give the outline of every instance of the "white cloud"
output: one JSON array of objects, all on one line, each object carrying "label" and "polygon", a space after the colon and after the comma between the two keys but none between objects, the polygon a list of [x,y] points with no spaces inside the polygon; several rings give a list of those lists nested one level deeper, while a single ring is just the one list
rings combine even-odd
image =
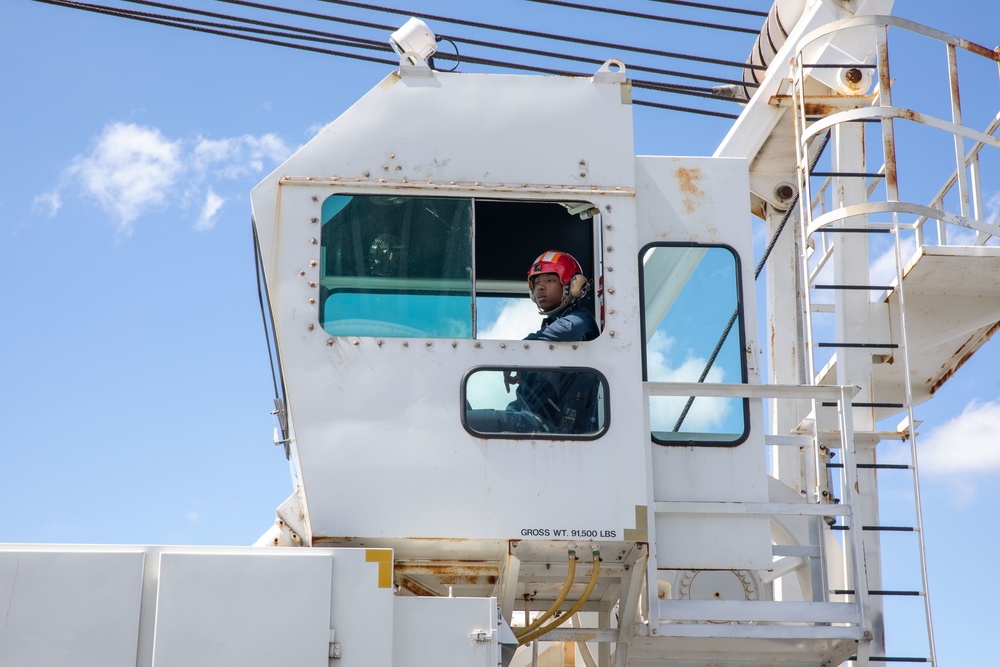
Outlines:
[{"label": "white cloud", "polygon": [[58,212],[62,205],[62,200],[58,189],[37,195],[33,201],[33,210],[38,213],[50,217],[54,217]]},{"label": "white cloud", "polygon": [[179,142],[167,140],[157,129],[130,124],[116,123],[105,127],[92,152],[86,156],[77,156],[69,170],[69,175],[78,179],[86,194],[96,199],[101,207],[116,217],[119,231],[130,235],[132,222],[148,211],[163,208],[183,166]]},{"label": "white cloud", "polygon": [[991,474],[1000,472],[1000,400],[985,402],[972,400],[959,415],[931,430],[922,438],[917,438],[920,469],[922,473],[945,475]]},{"label": "white cloud", "polygon": [[192,152],[193,166],[200,173],[210,173],[218,177],[237,179],[261,173],[265,170],[265,163],[273,166],[289,156],[291,152],[281,139],[272,133],[258,137],[247,135],[217,140],[201,138],[196,142]]},{"label": "white cloud", "polygon": [[[884,251],[871,260],[870,269],[870,285],[889,285],[895,282],[897,276],[896,271],[895,242],[891,242]],[[909,261],[915,250],[915,239],[911,238],[901,238],[900,245],[901,257],[904,265]]]},{"label": "white cloud", "polygon": [[[647,344],[647,374],[651,382],[698,382],[708,360],[684,352],[684,360],[678,365],[673,365],[668,359],[681,356],[673,350],[676,341],[657,330]],[[729,399],[706,397],[700,397],[693,401],[681,428],[686,432],[718,432],[730,413],[733,401]],[[684,397],[652,397],[650,403],[650,419],[653,430],[668,431],[672,430],[688,399]],[[721,383],[725,381],[725,373],[717,366],[713,366],[704,380],[709,383]]]},{"label": "white cloud", "polygon": [[226,200],[219,196],[210,188],[205,196],[205,201],[198,219],[194,227],[200,231],[210,230],[215,226],[216,220],[216,216]]},{"label": "white cloud", "polygon": [[[249,135],[218,139],[199,137],[192,140],[167,138],[159,129],[128,123],[112,123],[103,129],[90,152],[73,159],[57,188],[35,197],[35,211],[52,216],[59,212],[66,194],[71,189],[85,198],[94,200],[100,208],[112,216],[119,231],[125,235],[132,234],[134,223],[143,216],[156,212],[177,209],[181,217],[190,217],[193,202],[200,202],[192,224],[200,231],[213,228],[223,203],[247,192],[256,182],[253,177],[261,176],[290,155],[289,147],[275,134]],[[238,192],[225,193],[223,185]]]},{"label": "white cloud", "polygon": [[498,315],[496,320],[477,332],[477,337],[483,339],[522,339],[527,335],[538,330],[541,324],[541,317],[535,304],[527,299],[512,300],[504,306]]},{"label": "white cloud", "polygon": [[987,223],[993,223],[1000,222],[1000,191],[998,191],[988,197],[985,203],[985,213],[984,218]]}]

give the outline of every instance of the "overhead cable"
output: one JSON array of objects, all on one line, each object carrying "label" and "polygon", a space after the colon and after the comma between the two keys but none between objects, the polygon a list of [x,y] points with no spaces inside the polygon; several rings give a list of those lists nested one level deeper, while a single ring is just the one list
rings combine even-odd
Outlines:
[{"label": "overhead cable", "polygon": [[677,111],[736,120],[740,116],[737,114],[733,114],[693,108],[667,104],[643,100],[633,100],[631,104],[641,106],[646,106],[660,109]]},{"label": "overhead cable", "polygon": [[669,17],[625,10],[586,5],[562,0],[526,0],[530,2],[600,13],[657,21],[704,28],[757,35],[761,32],[759,28],[748,28],[722,25],[714,23],[674,17]]},{"label": "overhead cable", "polygon": [[347,35],[342,35],[280,24],[192,9],[146,0],[124,0],[128,2],[187,12],[198,15],[211,17],[274,28],[275,30],[197,20],[190,18],[140,12],[132,10],[120,10],[139,16],[168,21],[172,24],[181,23],[210,28],[228,29],[289,39],[311,41],[388,52],[393,50],[385,42]]},{"label": "overhead cable", "polygon": [[[759,278],[778,239],[793,213],[797,211],[800,197],[801,189],[795,192],[787,208],[756,266],[754,273],[755,281]],[[704,382],[735,323],[739,314],[739,307],[737,306],[723,331],[700,376],[698,382]],[[810,168],[808,174],[812,172],[826,148],[831,138],[831,132],[827,131],[810,163]],[[689,397],[676,422],[673,431],[678,432],[696,397]]]},{"label": "overhead cable", "polygon": [[[35,0],[43,3],[136,20],[161,25],[259,43],[348,58],[390,66],[398,66],[398,60],[383,59],[358,53],[340,51],[246,34],[245,26],[236,26],[197,21],[183,17],[175,17],[132,10],[121,9],[70,0]],[[591,76],[573,71],[466,56],[461,56],[462,61],[489,66],[563,76]],[[631,86],[661,92],[710,98],[709,89],[633,79]],[[633,99],[633,104],[683,112],[727,118],[735,118],[739,116],[714,111]],[[389,51],[389,47],[373,41],[360,38],[336,38],[335,43],[345,46]],[[458,60],[458,55],[438,53],[436,58],[447,60]],[[295,35],[256,30],[270,34],[298,39],[306,39]]]},{"label": "overhead cable", "polygon": [[741,14],[750,16],[767,18],[768,11],[735,8],[696,2],[692,2],[685,0],[652,0],[650,1],[680,6],[684,6],[702,9]]},{"label": "overhead cable", "polygon": [[[346,6],[404,16],[416,16],[426,20],[449,23],[488,30],[504,32],[564,42],[569,41],[581,44],[669,58],[675,58],[744,69],[767,70],[766,66],[735,61],[698,56],[635,46],[553,34],[525,29],[516,28],[429,14],[417,11],[373,5],[353,0],[318,0],[326,3]],[[218,0],[222,2],[237,4],[249,4],[263,8],[268,6],[249,3],[244,0]],[[283,11],[282,7],[269,7],[276,11]],[[754,34],[760,33],[757,29]]]},{"label": "overhead cable", "polygon": [[[294,35],[280,35],[273,33],[264,33],[296,39],[309,39],[326,43],[353,45],[339,40],[352,40],[365,43],[356,46],[388,52],[392,50],[384,42],[340,35],[304,28],[217,13],[149,0],[123,0],[131,3],[239,22],[290,31],[299,31],[316,37],[298,37]],[[605,60],[511,45],[507,45],[455,36],[441,35],[439,39],[493,49],[509,51],[600,66]],[[742,80],[734,80],[716,76],[671,70],[627,63],[627,70],[689,79],[741,86],[748,85]],[[376,29],[390,33],[397,28],[393,26],[296,10],[289,10],[289,14]],[[243,0],[223,0],[233,4],[261,9],[281,9]],[[448,59],[439,54],[437,59]]]},{"label": "overhead cable", "polygon": [[146,13],[78,2],[74,0],[34,0],[37,2],[119,17],[188,30],[228,37],[270,45],[281,46],[328,55],[351,58],[384,65],[397,66],[398,60],[383,59],[356,53],[336,51],[307,45],[279,41],[239,33],[193,25],[186,19],[159,18],[159,16]]}]

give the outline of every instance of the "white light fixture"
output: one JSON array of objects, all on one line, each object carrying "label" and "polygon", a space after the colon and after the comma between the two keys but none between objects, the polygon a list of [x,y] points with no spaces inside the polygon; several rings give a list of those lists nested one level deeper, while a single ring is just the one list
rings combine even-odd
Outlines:
[{"label": "white light fixture", "polygon": [[424,64],[437,50],[437,39],[426,23],[419,19],[411,17],[407,22],[390,36],[390,44],[395,52],[401,56],[401,64],[417,65]]}]

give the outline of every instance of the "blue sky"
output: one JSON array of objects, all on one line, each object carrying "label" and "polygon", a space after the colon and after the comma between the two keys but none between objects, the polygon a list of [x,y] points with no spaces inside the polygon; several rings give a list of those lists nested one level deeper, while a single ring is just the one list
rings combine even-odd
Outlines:
[{"label": "blue sky", "polygon": [[[10,417],[0,452],[0,501],[6,509],[0,542],[250,544],[270,526],[275,508],[292,490],[286,462],[272,442],[271,379],[256,294],[248,190],[296,148],[381,80],[391,67],[155,26],[22,0],[0,2],[0,87],[0,153],[6,161],[0,186],[0,259],[2,404]],[[982,587],[998,547],[995,487],[1000,480],[1000,408],[1000,345],[991,341],[917,414],[922,426],[924,510],[939,654],[942,664],[978,664],[995,652],[989,640],[999,613]],[[429,0],[421,6],[434,13],[667,48],[743,61],[753,37],[701,33],[506,0],[478,7],[444,0]],[[730,121],[636,107],[636,151],[643,154],[711,155]],[[894,13],[992,47],[999,41],[1000,5],[973,0],[951,1],[899,0]],[[624,0],[617,6],[675,16],[669,5]],[[348,15],[348,10],[315,1],[298,0],[303,10]],[[230,5],[202,1],[196,5],[223,13],[250,14]],[[982,84],[995,112],[1000,102],[995,78]],[[334,26],[271,15],[269,20],[334,30]],[[352,13],[367,20],[399,26],[402,17]],[[766,0],[743,0],[738,6],[767,10]],[[998,196],[1000,182],[986,183],[987,196]],[[669,104],[695,103],[687,98],[663,97]],[[467,34],[464,28],[440,29],[438,34]],[[462,71],[493,71],[478,65],[465,65]],[[600,59],[623,54],[597,49]]]}]

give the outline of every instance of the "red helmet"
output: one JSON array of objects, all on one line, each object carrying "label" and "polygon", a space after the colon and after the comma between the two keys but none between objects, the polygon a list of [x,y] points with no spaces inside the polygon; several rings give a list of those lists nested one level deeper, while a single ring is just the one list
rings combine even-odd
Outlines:
[{"label": "red helmet", "polygon": [[538,257],[529,268],[527,279],[529,292],[532,301],[535,301],[533,278],[543,274],[556,274],[564,288],[563,297],[559,306],[546,312],[539,308],[540,314],[548,315],[560,311],[576,300],[586,295],[590,283],[583,274],[582,268],[575,258],[567,253],[556,251],[547,251]]},{"label": "red helmet", "polygon": [[529,291],[533,291],[532,278],[538,275],[549,273],[554,273],[558,276],[562,285],[568,285],[574,276],[583,273],[581,266],[570,254],[558,251],[547,251],[538,257],[532,264],[527,274]]}]

